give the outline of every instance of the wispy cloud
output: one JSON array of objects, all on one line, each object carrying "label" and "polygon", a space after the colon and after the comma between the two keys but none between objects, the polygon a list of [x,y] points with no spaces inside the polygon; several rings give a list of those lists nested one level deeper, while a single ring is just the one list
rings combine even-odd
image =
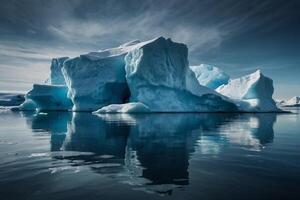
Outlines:
[{"label": "wispy cloud", "polygon": [[[238,64],[243,63],[237,67],[237,63],[232,61],[239,55],[239,49],[229,52],[234,45],[243,45],[243,41],[235,42],[242,35],[246,36],[242,39],[255,41],[257,34],[266,34],[272,36],[275,29],[290,21],[294,15],[295,7],[292,1],[287,2],[282,0],[268,0],[264,1],[254,0],[239,1],[231,0],[220,1],[216,0],[174,0],[170,1],[150,0],[139,1],[135,0],[120,1],[116,0],[79,0],[43,1],[27,0],[26,2],[14,0],[4,0],[0,9],[0,82],[0,90],[3,84],[3,80],[9,80],[18,79],[26,82],[41,81],[46,78],[49,69],[50,59],[54,57],[65,56],[75,56],[81,53],[112,47],[134,39],[146,40],[161,36],[169,37],[178,42],[186,43],[189,49],[190,61],[194,64],[200,63],[207,60],[228,68],[233,71],[241,71],[251,69],[254,65],[244,64],[251,60],[247,53],[243,52],[244,63],[240,58]],[[224,54],[228,59],[222,61]],[[227,44],[225,50],[223,44]],[[218,53],[219,49],[223,53]]]},{"label": "wispy cloud", "polygon": [[84,50],[75,49],[77,50],[68,49],[58,46],[50,46],[39,44],[32,43],[28,42],[12,41],[0,41],[0,56],[5,57],[13,57],[23,59],[40,60],[44,60],[42,61],[48,60],[52,58],[59,57],[63,55],[72,56],[78,55],[79,53],[83,51]]},{"label": "wispy cloud", "polygon": [[26,90],[30,89],[32,83],[43,83],[49,76],[50,67],[51,59],[56,57],[67,56],[76,56],[86,51],[86,50],[79,51],[79,49],[74,50],[57,46],[48,46],[37,43],[29,42],[22,42],[15,40],[17,41],[0,41],[0,90],[7,90],[7,88],[13,88],[13,90]]}]

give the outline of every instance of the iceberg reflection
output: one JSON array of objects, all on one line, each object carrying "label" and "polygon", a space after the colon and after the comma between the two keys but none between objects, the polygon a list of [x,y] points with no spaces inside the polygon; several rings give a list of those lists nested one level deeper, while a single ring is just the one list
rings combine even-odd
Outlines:
[{"label": "iceberg reflection", "polygon": [[105,114],[96,116],[89,113],[65,113],[61,112],[27,116],[28,122],[33,130],[43,130],[51,133],[51,152],[80,152],[84,154],[62,156],[58,154],[53,154],[53,158],[58,159],[68,160],[70,165],[87,166],[96,173],[112,175],[120,181],[129,184],[135,189],[151,192],[171,194],[174,187],[182,187],[189,184],[189,164],[192,156],[203,155],[222,156],[223,147],[233,144],[249,150],[261,150],[264,145],[273,141],[274,137],[273,125],[276,120],[276,114],[203,114],[139,114],[135,115],[125,114]]}]

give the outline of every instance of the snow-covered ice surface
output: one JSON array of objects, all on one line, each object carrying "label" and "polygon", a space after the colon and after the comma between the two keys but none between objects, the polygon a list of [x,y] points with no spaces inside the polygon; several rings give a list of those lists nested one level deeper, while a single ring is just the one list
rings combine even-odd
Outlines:
[{"label": "snow-covered ice surface", "polygon": [[285,100],[280,102],[280,105],[290,107],[300,107],[300,97],[296,96],[294,97],[293,97],[290,99],[285,101]]},{"label": "snow-covered ice surface", "polygon": [[93,114],[108,113],[145,113],[150,112],[150,109],[148,107],[141,103],[137,102],[130,102],[132,103],[118,104],[112,104],[104,107],[94,112],[93,113]]},{"label": "snow-covered ice surface", "polygon": [[64,85],[66,84],[64,78],[64,77],[61,70],[63,66],[64,61],[68,59],[68,57],[62,57],[60,58],[53,58],[51,63],[50,72],[50,83],[53,85]]},{"label": "snow-covered ice surface", "polygon": [[33,84],[33,89],[29,91],[26,95],[26,101],[19,108],[19,110],[34,110],[36,107],[38,111],[52,110],[61,111],[66,111],[71,109],[72,105],[72,103],[68,97],[67,99],[67,92],[68,90],[66,86],[58,85],[47,85]]},{"label": "snow-covered ice surface", "polygon": [[222,85],[216,89],[216,91],[236,101],[241,111],[258,112],[267,112],[280,111],[277,107],[275,102],[272,97],[274,91],[272,79],[269,78],[263,75],[259,69],[253,73],[236,79],[230,79],[227,85]]},{"label": "snow-covered ice surface", "polygon": [[211,65],[203,64],[195,66],[190,66],[190,69],[194,72],[199,83],[201,85],[205,86],[209,88],[215,89],[224,84],[227,84],[229,80],[230,77],[224,72],[220,69]]},{"label": "snow-covered ice surface", "polygon": [[0,106],[17,106],[23,103],[25,99],[24,94],[18,93],[12,93],[4,92],[0,92]]}]

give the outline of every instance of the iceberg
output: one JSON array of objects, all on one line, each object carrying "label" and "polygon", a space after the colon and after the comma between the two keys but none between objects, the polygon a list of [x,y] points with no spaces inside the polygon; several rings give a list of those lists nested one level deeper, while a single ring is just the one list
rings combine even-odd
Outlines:
[{"label": "iceberg", "polygon": [[229,80],[230,77],[224,72],[220,69],[211,65],[203,64],[195,66],[190,66],[190,69],[194,72],[199,83],[201,85],[205,86],[209,88],[215,89],[224,84],[227,84]]},{"label": "iceberg", "polygon": [[300,107],[300,97],[296,96],[294,97],[293,97],[290,99],[289,100],[280,102],[280,103],[282,106],[291,107]]},{"label": "iceberg", "polygon": [[61,70],[63,66],[64,61],[65,61],[70,57],[63,57],[59,58],[53,58],[51,62],[50,73],[50,84],[53,85],[66,85],[64,78],[64,77]]},{"label": "iceberg", "polygon": [[67,97],[67,92],[68,90],[66,86],[56,85],[47,85],[34,84],[33,89],[28,92],[25,97],[26,97],[26,101],[17,108],[13,109],[16,110],[29,110],[48,111],[52,110],[59,111],[66,111],[70,110],[72,106],[72,102]]},{"label": "iceberg", "polygon": [[159,37],[148,41],[142,42],[135,40],[116,47],[80,55],[74,58],[62,57],[52,59],[50,70],[49,84],[34,84],[33,89],[26,94],[24,103],[13,110],[32,110],[45,111],[49,110],[74,111],[92,111],[96,114],[102,113],[175,112],[268,112],[279,111],[272,97],[273,93],[273,83],[271,79],[265,76],[259,71],[237,79],[230,79],[228,75],[216,67],[204,64],[196,66],[189,66],[188,57],[188,49],[185,44],[177,43],[163,37]]},{"label": "iceberg", "polygon": [[130,102],[132,103],[118,104],[113,104],[103,107],[100,109],[94,112],[93,113],[93,114],[110,113],[146,113],[150,112],[150,109],[148,107],[141,103],[137,102]]},{"label": "iceberg", "polygon": [[8,107],[9,106],[17,106],[23,103],[25,99],[24,94],[19,93],[15,93],[3,92],[4,93],[0,93],[0,106]]},{"label": "iceberg", "polygon": [[280,111],[277,107],[275,102],[272,97],[274,89],[273,86],[273,80],[263,75],[259,69],[253,73],[236,79],[230,79],[227,85],[222,85],[216,89],[217,92],[234,100],[239,107],[239,110],[249,112],[267,112]]}]

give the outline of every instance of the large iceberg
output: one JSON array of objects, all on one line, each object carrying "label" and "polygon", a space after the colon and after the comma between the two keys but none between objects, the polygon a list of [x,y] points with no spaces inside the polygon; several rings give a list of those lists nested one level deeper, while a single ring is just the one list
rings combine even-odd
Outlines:
[{"label": "large iceberg", "polygon": [[51,71],[49,85],[34,84],[33,88],[26,96],[25,102],[16,109],[31,110],[96,111],[95,113],[142,112],[241,112],[258,112],[279,111],[272,97],[273,91],[273,83],[271,79],[265,76],[259,71],[244,77],[236,79],[230,79],[228,75],[218,68],[205,64],[189,67],[188,56],[188,47],[184,44],[174,42],[170,39],[160,37],[149,41],[141,42],[137,40],[126,43],[118,47],[84,54],[74,58],[63,57],[53,59],[50,67]]},{"label": "large iceberg", "polygon": [[203,64],[195,66],[190,66],[190,69],[194,72],[199,83],[201,85],[205,86],[209,88],[215,89],[224,84],[227,84],[229,80],[230,77],[224,72],[220,69],[211,65],[206,64]]},{"label": "large iceberg", "polygon": [[50,84],[53,85],[64,85],[66,84],[64,78],[63,73],[62,75],[62,70],[61,70],[63,66],[64,61],[65,61],[70,57],[62,57],[60,58],[53,58],[51,62],[50,71]]},{"label": "large iceberg", "polygon": [[259,69],[253,73],[236,79],[230,79],[227,85],[222,85],[216,89],[216,91],[234,100],[238,104],[240,111],[259,112],[263,112],[280,111],[276,106],[276,104],[272,97],[274,91],[272,79],[269,78],[263,75]]}]

